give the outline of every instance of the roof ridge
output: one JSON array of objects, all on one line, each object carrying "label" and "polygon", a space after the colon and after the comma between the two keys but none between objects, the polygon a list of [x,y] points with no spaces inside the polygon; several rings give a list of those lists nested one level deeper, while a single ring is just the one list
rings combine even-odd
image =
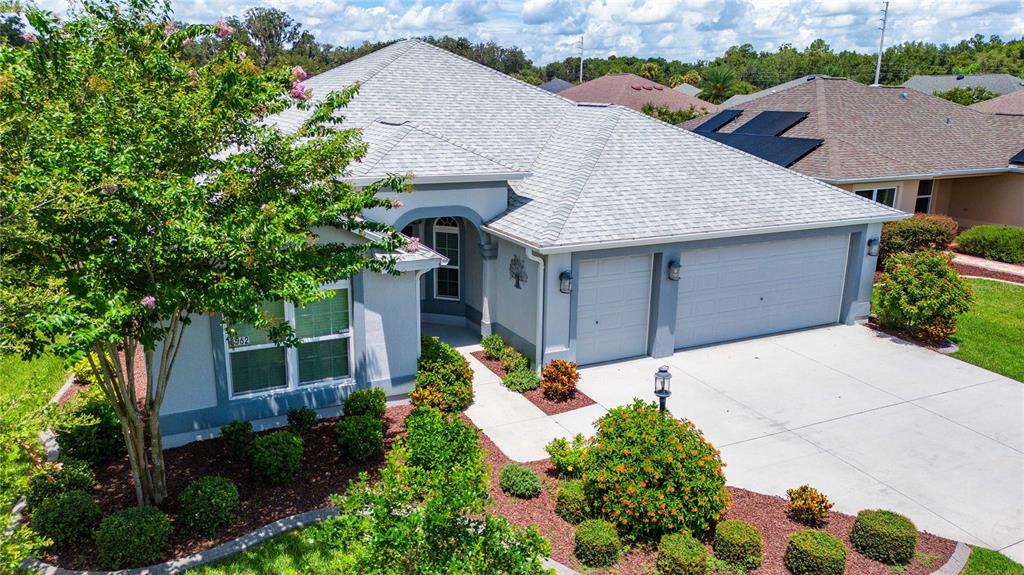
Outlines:
[{"label": "roof ridge", "polygon": [[[412,128],[407,121],[402,124],[394,127],[399,128],[398,136],[394,137],[385,145],[380,147],[374,152],[375,159],[372,164],[366,165],[362,172],[364,174],[370,173],[399,143],[407,137]],[[378,123],[383,123],[379,117],[367,124],[368,127]]]},{"label": "roof ridge", "polygon": [[508,163],[501,159],[491,154],[453,139],[441,133],[425,127],[412,120],[405,122],[412,128],[430,136],[441,140],[449,144],[481,157],[487,160],[516,172],[521,172],[528,171]]},{"label": "roof ridge", "polygon": [[[392,56],[383,62],[379,63],[372,68],[368,70],[363,79],[357,81],[357,83],[362,84],[369,82],[371,80],[378,74],[396,61],[410,50],[413,45],[407,41],[400,41],[395,44],[402,45],[404,49],[398,51]],[[352,60],[353,62],[357,60]]]}]

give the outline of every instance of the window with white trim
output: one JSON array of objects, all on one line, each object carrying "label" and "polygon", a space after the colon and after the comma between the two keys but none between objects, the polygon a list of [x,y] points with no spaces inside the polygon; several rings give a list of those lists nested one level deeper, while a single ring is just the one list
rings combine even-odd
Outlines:
[{"label": "window with white trim", "polygon": [[230,334],[225,334],[231,395],[237,396],[291,389],[320,384],[334,384],[351,380],[351,307],[349,283],[344,281],[326,287],[333,296],[302,306],[280,301],[264,303],[263,311],[290,323],[300,343],[297,347],[288,348],[271,342],[265,331],[246,324],[236,324]]},{"label": "window with white trim", "polygon": [[435,220],[433,230],[433,236],[434,242],[433,249],[448,259],[448,263],[439,267],[434,271],[435,297],[439,299],[453,300],[458,301],[460,297],[460,242],[458,222],[454,217],[442,217]]},{"label": "window with white trim", "polygon": [[930,213],[933,194],[933,180],[921,180],[919,183],[915,204],[915,213]]},{"label": "window with white trim", "polygon": [[890,207],[894,207],[896,198],[896,187],[885,187],[883,188],[864,189],[856,190],[854,193],[858,195],[872,200]]}]

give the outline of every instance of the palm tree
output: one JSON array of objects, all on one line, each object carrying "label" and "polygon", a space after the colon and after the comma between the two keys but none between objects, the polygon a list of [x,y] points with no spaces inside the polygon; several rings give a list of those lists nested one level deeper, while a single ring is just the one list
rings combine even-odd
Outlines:
[{"label": "palm tree", "polygon": [[737,73],[731,68],[724,65],[719,65],[705,69],[700,84],[701,90],[699,97],[704,100],[715,104],[720,103],[734,94],[737,82]]}]

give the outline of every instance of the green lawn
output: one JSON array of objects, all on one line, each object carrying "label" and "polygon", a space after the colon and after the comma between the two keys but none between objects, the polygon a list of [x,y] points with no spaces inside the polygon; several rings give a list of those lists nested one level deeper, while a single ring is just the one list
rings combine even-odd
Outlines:
[{"label": "green lawn", "polygon": [[971,311],[959,318],[957,334],[952,338],[961,348],[953,357],[1024,382],[1024,346],[1020,345],[1024,338],[1024,286],[988,280],[970,278],[975,296],[975,303]]},{"label": "green lawn", "polygon": [[967,564],[960,575],[1024,575],[1024,566],[1011,560],[1000,553],[995,551],[979,548],[973,548]]},{"label": "green lawn", "polygon": [[343,556],[328,545],[311,541],[305,534],[305,530],[297,530],[276,537],[243,553],[224,560],[219,563],[203,566],[189,571],[190,575],[292,575],[326,573],[334,574],[344,572]]}]

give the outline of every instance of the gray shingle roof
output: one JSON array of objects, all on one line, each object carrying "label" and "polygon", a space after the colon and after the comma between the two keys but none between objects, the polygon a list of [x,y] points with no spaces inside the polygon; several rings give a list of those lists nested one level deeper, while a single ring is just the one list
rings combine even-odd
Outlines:
[{"label": "gray shingle roof", "polygon": [[813,75],[807,75],[750,94],[738,94],[734,95],[722,102],[718,107],[723,110],[728,109],[742,103],[748,102],[756,99],[801,85],[817,77]]},{"label": "gray shingle roof", "polygon": [[[596,244],[645,243],[720,235],[737,235],[765,230],[834,226],[846,223],[898,219],[901,213],[623,107],[577,104],[420,41],[403,41],[306,81],[316,97],[361,81],[359,93],[344,111],[346,126],[365,127],[364,137],[371,148],[365,161],[397,172],[452,169],[488,169],[487,162],[529,173],[524,179],[511,181],[509,209],[486,224],[488,230],[546,250]],[[285,129],[298,128],[307,113],[292,109],[275,119]]]},{"label": "gray shingle roof", "polygon": [[554,78],[539,85],[540,88],[552,93],[557,93],[574,86],[573,84],[560,78]]},{"label": "gray shingle roof", "polygon": [[931,95],[935,92],[945,92],[957,87],[983,87],[999,95],[1005,94],[1024,89],[1024,79],[1008,74],[982,74],[978,75],[965,75],[961,78],[957,75],[917,75],[912,77],[904,83],[904,86]]},{"label": "gray shingle roof", "polygon": [[675,88],[672,89],[690,96],[696,97],[701,92],[700,88],[684,82],[674,87]]}]

